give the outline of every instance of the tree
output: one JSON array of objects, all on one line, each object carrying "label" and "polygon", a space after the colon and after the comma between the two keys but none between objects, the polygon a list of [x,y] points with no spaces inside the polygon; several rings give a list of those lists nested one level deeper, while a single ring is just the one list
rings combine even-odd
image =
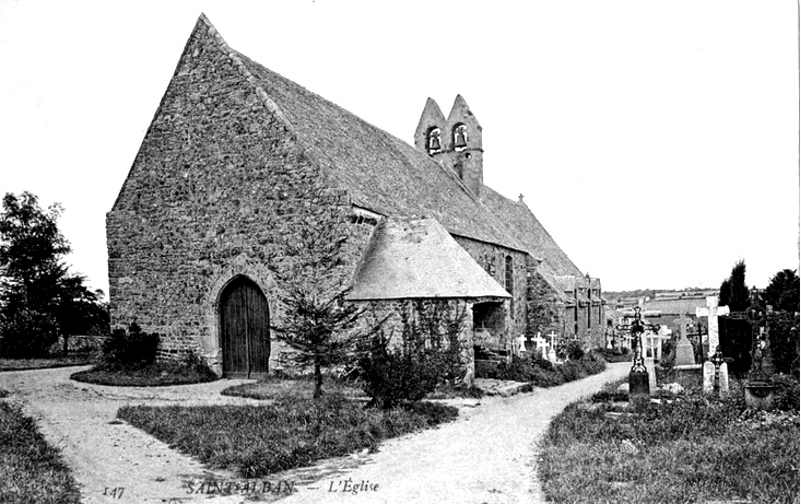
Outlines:
[{"label": "tree", "polygon": [[767,304],[773,306],[773,309],[778,311],[795,312],[799,312],[799,278],[795,270],[784,269],[772,276],[769,283],[764,292],[764,299]]},{"label": "tree", "polygon": [[85,328],[88,322],[101,324],[108,315],[102,300],[102,293],[92,293],[83,285],[84,277],[69,274],[63,258],[70,250],[69,244],[58,228],[57,221],[63,210],[59,204],[52,205],[45,211],[39,205],[38,198],[28,191],[18,196],[10,193],[4,195],[0,217],[0,334],[3,338],[2,355],[21,356],[43,355],[57,339],[60,333],[73,335],[78,328]]},{"label": "tree", "polygon": [[344,300],[350,290],[344,257],[344,253],[349,237],[344,218],[337,207],[320,206],[315,208],[307,207],[295,214],[296,222],[295,232],[283,241],[284,249],[291,259],[270,267],[283,286],[283,292],[278,295],[284,306],[284,325],[271,327],[278,337],[296,351],[291,358],[298,364],[314,366],[314,398],[321,397],[323,381],[322,369],[348,361],[352,356],[358,336],[344,334],[356,326],[365,309]]},{"label": "tree", "polygon": [[750,305],[750,291],[745,281],[746,267],[744,260],[739,260],[733,267],[729,278],[723,281],[721,285],[719,296],[721,306],[729,306],[730,310],[739,312],[747,309]]},{"label": "tree", "polygon": [[78,275],[66,275],[58,285],[58,300],[55,310],[55,315],[63,341],[63,352],[67,354],[70,336],[83,334],[106,335],[110,333],[110,320],[108,307],[104,300],[104,291],[98,290],[92,291],[84,285],[85,277]]},{"label": "tree", "polygon": [[[749,369],[751,361],[750,354],[752,343],[751,328],[747,321],[723,317],[719,320],[720,340],[721,349],[725,356],[735,359],[729,366],[732,373],[736,375],[742,375]],[[728,279],[722,281],[719,297],[719,305],[728,306],[732,312],[741,312],[750,308],[750,292],[745,281],[746,266],[743,260],[739,260],[735,264]]]},{"label": "tree", "polygon": [[776,371],[797,376],[799,371],[799,278],[795,270],[784,269],[772,276],[763,296],[765,303],[773,307],[774,313],[769,316],[769,333],[771,353],[775,364]]}]

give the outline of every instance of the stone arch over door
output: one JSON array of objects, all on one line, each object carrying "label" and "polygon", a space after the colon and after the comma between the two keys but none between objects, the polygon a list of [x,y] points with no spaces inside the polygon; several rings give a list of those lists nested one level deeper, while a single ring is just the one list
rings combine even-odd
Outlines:
[{"label": "stone arch over door", "polygon": [[219,315],[220,347],[222,354],[222,373],[224,377],[245,378],[257,378],[267,374],[270,354],[270,311],[266,296],[255,282],[243,275],[237,275],[227,283],[221,291],[218,306]]}]

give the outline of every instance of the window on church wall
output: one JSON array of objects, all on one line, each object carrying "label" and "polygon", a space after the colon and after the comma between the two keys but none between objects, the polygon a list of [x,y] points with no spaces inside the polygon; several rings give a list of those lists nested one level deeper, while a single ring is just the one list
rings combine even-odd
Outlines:
[{"label": "window on church wall", "polygon": [[454,170],[460,180],[464,178],[463,167],[462,163],[456,163],[454,166]]},{"label": "window on church wall", "polygon": [[513,260],[511,256],[506,256],[505,261],[505,286],[508,293],[512,295],[512,299],[510,301],[510,315],[514,318],[514,285],[513,264]]},{"label": "window on church wall", "polygon": [[453,139],[454,150],[459,151],[464,150],[467,146],[467,127],[463,124],[457,124],[453,129],[452,135]]},{"label": "window on church wall", "polygon": [[441,140],[441,132],[440,128],[435,127],[429,129],[426,138],[426,148],[429,155],[432,155],[436,153],[441,152],[442,147]]},{"label": "window on church wall", "polygon": [[588,289],[588,298],[587,319],[587,325],[588,329],[591,328],[592,320],[592,298],[591,289]]}]

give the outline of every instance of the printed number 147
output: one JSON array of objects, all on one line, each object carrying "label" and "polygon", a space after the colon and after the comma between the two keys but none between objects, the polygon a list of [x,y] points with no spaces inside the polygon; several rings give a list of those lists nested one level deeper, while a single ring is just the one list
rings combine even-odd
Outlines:
[{"label": "printed number 147", "polygon": [[109,496],[113,498],[117,498],[117,499],[121,498],[124,492],[125,488],[123,487],[117,487],[111,488],[105,487],[103,494],[105,496]]}]

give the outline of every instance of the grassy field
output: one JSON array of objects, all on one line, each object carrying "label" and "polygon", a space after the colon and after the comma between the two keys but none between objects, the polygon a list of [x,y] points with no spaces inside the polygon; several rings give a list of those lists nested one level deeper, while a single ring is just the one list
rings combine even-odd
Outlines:
[{"label": "grassy field", "polygon": [[72,374],[71,379],[82,382],[104,385],[117,386],[160,386],[179,385],[208,382],[219,378],[206,368],[201,366],[191,366],[180,363],[166,362],[157,362],[149,365],[128,367],[97,365],[91,369]]},{"label": "grassy field", "polygon": [[317,401],[306,397],[279,396],[274,391],[268,395],[275,401],[262,406],[215,406],[193,407],[172,406],[166,407],[134,406],[121,408],[117,416],[187,454],[196,457],[211,467],[237,470],[241,477],[257,477],[283,470],[312,464],[316,460],[349,454],[366,448],[374,450],[380,441],[436,425],[456,418],[458,411],[454,408],[430,402],[423,402],[388,410],[365,408],[363,403],[330,393]]},{"label": "grassy field", "polygon": [[26,417],[16,408],[4,402],[0,402],[0,476],[0,502],[10,504],[34,503],[39,504],[80,504],[80,492],[69,470],[61,461],[58,451],[47,444],[31,418]]},{"label": "grassy field", "polygon": [[542,442],[538,470],[545,494],[554,502],[677,503],[739,500],[756,503],[797,503],[799,494],[799,424],[797,384],[785,387],[778,402],[784,410],[767,413],[746,409],[739,386],[734,382],[732,395],[725,400],[702,394],[697,389],[635,409],[611,401],[621,399],[606,391],[595,398],[600,402],[573,403],[555,418]]}]

